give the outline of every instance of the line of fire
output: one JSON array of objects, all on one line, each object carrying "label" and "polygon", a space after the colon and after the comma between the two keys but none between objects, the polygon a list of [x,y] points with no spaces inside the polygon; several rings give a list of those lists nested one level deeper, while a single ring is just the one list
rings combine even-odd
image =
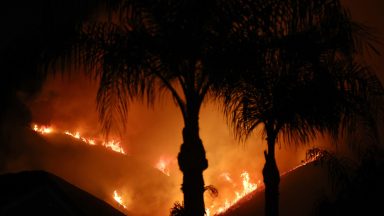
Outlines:
[{"label": "line of fire", "polygon": [[0,44],[0,204],[0,215],[124,216],[233,216],[382,215],[384,171],[384,51],[383,40],[384,0],[353,1],[343,0],[62,0],[5,1],[2,6]]}]

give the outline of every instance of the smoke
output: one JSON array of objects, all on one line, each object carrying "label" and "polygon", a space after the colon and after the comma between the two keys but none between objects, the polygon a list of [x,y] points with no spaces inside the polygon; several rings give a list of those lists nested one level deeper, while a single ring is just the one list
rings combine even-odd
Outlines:
[{"label": "smoke", "polygon": [[[180,190],[182,179],[182,174],[178,168],[176,158],[182,141],[181,132],[183,124],[180,112],[170,98],[165,97],[156,103],[154,109],[149,109],[145,104],[135,103],[130,106],[126,131],[121,138],[122,146],[129,156],[123,156],[100,147],[88,146],[63,135],[57,135],[41,137],[27,128],[1,125],[6,129],[7,143],[13,148],[7,156],[3,172],[12,172],[29,169],[44,169],[57,175],[117,207],[113,199],[113,191],[117,190],[125,202],[131,215],[167,215],[174,201],[182,201],[182,194]],[[216,104],[209,103],[202,107],[200,118],[200,135],[206,150],[209,166],[204,173],[206,185],[214,185],[219,191],[219,196],[215,198],[206,195],[206,202],[207,208],[213,204],[219,205],[235,197],[235,191],[241,191],[241,172],[246,171],[250,172],[251,182],[255,183],[262,179],[261,171],[264,164],[264,157],[263,152],[266,147],[265,140],[258,134],[254,134],[246,143],[240,143],[234,139],[225,121]],[[78,73],[74,73],[69,76],[62,76],[58,75],[49,77],[38,96],[27,102],[31,112],[31,117],[23,117],[23,119],[31,118],[35,123],[51,125],[64,130],[78,131],[86,137],[93,137],[101,135],[96,108],[96,97],[98,82]],[[283,143],[276,153],[277,161],[280,172],[284,173],[300,163],[304,156],[306,149],[319,144],[313,143],[298,147],[288,146]],[[376,28],[383,29],[381,19],[374,19],[368,12],[351,11],[362,21],[372,22]],[[170,160],[170,177],[166,176],[154,168],[160,158],[166,158]],[[232,182],[224,179],[223,172],[231,178]],[[382,62],[380,59],[373,62]],[[363,4],[368,5],[366,0]]]},{"label": "smoke", "polygon": [[[62,134],[48,135],[42,137],[26,129],[23,136],[25,140],[18,143],[28,143],[18,158],[8,161],[6,171],[15,171],[27,169],[44,169],[57,175],[121,209],[112,198],[114,189],[122,197],[130,215],[167,215],[174,201],[182,201],[182,194],[180,190],[183,174],[179,171],[176,158],[182,141],[181,133],[183,124],[180,112],[171,99],[164,97],[154,105],[154,109],[148,108],[146,104],[135,103],[130,106],[126,130],[122,137],[112,134],[112,138],[121,139],[121,144],[128,156],[123,156],[99,146],[89,146]],[[239,143],[233,136],[226,123],[224,116],[213,102],[209,102],[203,106],[200,117],[200,135],[206,150],[209,167],[204,173],[206,185],[213,185],[219,190],[219,197],[206,196],[206,207],[214,205],[218,207],[224,205],[225,200],[232,200],[235,196],[235,191],[242,191],[241,173],[245,171],[249,172],[252,183],[262,182],[261,170],[264,164],[264,157],[263,152],[266,147],[265,141],[257,133],[244,143]],[[97,137],[101,135],[95,101],[98,85],[97,80],[93,80],[80,73],[67,76],[53,76],[49,77],[40,94],[28,103],[31,110],[33,122],[52,126],[61,130],[78,131],[83,137]],[[283,144],[277,151],[277,157],[279,168],[282,173],[299,164],[304,157],[305,148],[290,148]],[[165,159],[169,161],[168,169],[170,173],[169,177],[154,168],[160,159]],[[229,182],[222,177],[225,172],[234,182]]]},{"label": "smoke", "polygon": [[[2,21],[6,35],[0,42],[3,49],[1,65],[6,75],[0,80],[3,103],[8,105],[1,107],[1,137],[0,166],[1,172],[14,172],[24,170],[44,169],[57,175],[117,207],[122,210],[113,199],[113,191],[117,190],[122,197],[131,215],[167,215],[174,201],[182,201],[181,185],[182,175],[178,168],[176,159],[182,141],[181,132],[183,124],[180,112],[170,98],[165,97],[154,105],[154,109],[149,109],[145,104],[137,103],[131,105],[126,130],[120,140],[128,156],[120,155],[99,146],[88,146],[64,135],[41,136],[31,131],[26,125],[31,121],[41,124],[51,125],[63,130],[77,131],[86,137],[96,137],[101,135],[95,99],[98,86],[98,82],[78,73],[73,73],[68,77],[59,75],[48,77],[38,96],[31,97],[41,86],[44,80],[35,69],[36,60],[33,56],[39,56],[41,49],[40,45],[34,42],[40,41],[38,29],[43,27],[34,28],[43,18],[33,12],[39,7],[34,5],[35,10],[29,9],[21,9],[15,4],[18,14],[27,14],[18,18],[13,22],[9,22],[10,18],[14,18],[12,9]],[[214,185],[219,191],[219,196],[215,198],[206,195],[206,206],[223,205],[226,199],[231,200],[242,187],[240,175],[244,171],[249,171],[252,183],[256,183],[262,179],[261,171],[264,164],[263,152],[266,147],[265,141],[257,133],[243,144],[235,140],[225,122],[225,118],[214,103],[208,103],[202,109],[200,117],[200,134],[206,150],[209,166],[204,173],[206,185]],[[351,8],[354,17],[383,33],[383,1],[377,0],[368,1],[342,1]],[[305,150],[320,143],[312,143],[307,146],[294,147],[282,144],[276,151],[279,172],[284,173],[300,163],[304,156]],[[157,162],[163,158],[170,160],[169,168],[170,176],[166,176],[154,168]],[[383,56],[369,60],[378,72],[383,71]],[[30,112],[24,104],[27,100]],[[223,176],[230,176],[230,181]]]},{"label": "smoke", "polygon": [[[12,172],[26,170],[42,169],[53,173],[65,179],[75,185],[104,200],[130,215],[167,215],[174,201],[182,201],[182,194],[180,190],[183,174],[179,171],[176,158],[182,141],[181,132],[183,125],[182,119],[179,111],[171,99],[164,96],[163,100],[157,102],[154,109],[149,109],[145,104],[137,103],[131,105],[126,130],[122,138],[114,135],[116,139],[121,139],[121,144],[128,156],[120,155],[101,146],[90,146],[61,133],[51,134],[42,136],[27,128],[16,130],[10,135],[17,153],[8,158],[4,172]],[[218,189],[219,193],[218,197],[205,196],[206,206],[217,208],[224,205],[225,201],[234,199],[237,192],[242,191],[242,179],[240,175],[245,171],[249,172],[252,184],[262,182],[261,171],[265,162],[263,152],[266,147],[265,141],[257,132],[246,143],[239,143],[233,136],[226,123],[224,116],[213,102],[209,102],[203,106],[200,117],[200,135],[206,149],[209,167],[204,173],[206,185],[213,185]],[[49,76],[40,94],[28,103],[32,116],[33,122],[52,126],[62,132],[66,130],[73,132],[78,131],[83,137],[96,137],[101,136],[95,100],[98,86],[98,82],[79,73],[68,76]],[[277,161],[281,174],[299,164],[304,157],[305,147],[293,147],[282,144],[277,150]],[[154,168],[161,158],[170,162],[168,169],[170,173],[169,177]],[[113,200],[113,194],[115,190],[120,194],[128,210],[124,209]],[[225,179],[222,174],[227,175],[232,181]]]}]

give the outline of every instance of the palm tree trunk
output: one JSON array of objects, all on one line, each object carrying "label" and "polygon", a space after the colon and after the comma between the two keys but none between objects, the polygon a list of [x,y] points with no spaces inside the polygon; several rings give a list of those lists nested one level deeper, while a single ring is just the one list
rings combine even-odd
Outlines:
[{"label": "palm tree trunk", "polygon": [[275,158],[275,154],[274,150],[275,147],[276,133],[272,131],[267,130],[267,136],[268,152],[264,151],[265,158],[266,162],[262,171],[264,179],[265,189],[265,216],[279,216],[279,187],[280,177]]},{"label": "palm tree trunk", "polygon": [[205,212],[204,197],[203,198],[204,191],[204,187],[203,172],[208,166],[208,162],[205,156],[205,150],[199,136],[198,127],[198,116],[194,116],[194,118],[189,118],[183,131],[183,142],[184,142],[181,146],[180,152],[178,155],[178,161],[180,170],[183,172],[183,179],[182,190],[184,194],[184,205],[186,216],[204,216]]}]

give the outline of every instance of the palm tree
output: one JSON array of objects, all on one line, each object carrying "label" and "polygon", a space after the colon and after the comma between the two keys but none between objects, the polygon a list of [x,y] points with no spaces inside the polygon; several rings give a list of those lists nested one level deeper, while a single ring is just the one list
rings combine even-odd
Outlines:
[{"label": "palm tree", "polygon": [[244,46],[249,39],[251,33],[257,35],[255,29],[247,28],[250,22],[251,14],[255,14],[259,7],[252,1],[228,1],[176,0],[162,1],[158,0],[146,1],[141,0],[135,1],[123,1],[116,11],[106,13],[107,20],[101,17],[99,21],[92,23],[85,24],[79,42],[74,46],[74,56],[80,65],[84,65],[87,72],[100,78],[100,85],[97,98],[100,117],[104,130],[107,134],[118,120],[126,121],[129,103],[134,100],[143,100],[152,105],[159,94],[165,92],[170,94],[179,108],[183,117],[184,125],[182,132],[183,140],[178,157],[179,168],[183,173],[183,179],[182,190],[184,194],[184,206],[186,215],[193,216],[203,216],[205,212],[203,194],[205,189],[204,185],[203,172],[208,166],[204,147],[199,135],[199,111],[204,100],[210,92],[214,92],[221,88],[222,84],[227,79],[235,72],[245,71],[241,64],[243,58],[255,53],[253,47]]},{"label": "palm tree", "polygon": [[268,36],[259,51],[259,56],[255,64],[256,70],[252,73],[244,73],[237,82],[229,82],[220,94],[224,99],[224,109],[227,114],[236,134],[239,139],[245,139],[254,131],[261,126],[267,142],[267,149],[264,153],[266,162],[262,171],[265,185],[265,215],[278,215],[279,198],[278,200],[280,176],[275,157],[275,143],[282,138],[285,142],[305,143],[319,135],[329,134],[336,139],[345,129],[350,130],[356,123],[358,119],[363,119],[370,125],[374,125],[375,121],[370,111],[372,107],[370,101],[374,97],[383,96],[383,90],[378,78],[363,64],[355,59],[354,54],[361,50],[359,45],[372,46],[372,42],[365,43],[361,36],[372,37],[363,28],[350,21],[349,13],[342,8],[338,0],[330,1],[296,1],[292,0],[283,7],[272,7],[271,11],[283,11],[280,24],[271,29]]}]

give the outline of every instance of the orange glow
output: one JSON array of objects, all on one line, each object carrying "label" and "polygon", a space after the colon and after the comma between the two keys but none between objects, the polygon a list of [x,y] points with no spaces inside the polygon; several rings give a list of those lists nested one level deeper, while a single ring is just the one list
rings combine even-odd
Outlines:
[{"label": "orange glow", "polygon": [[306,165],[319,159],[320,155],[321,157],[320,153],[318,153],[311,158],[311,159],[301,163],[301,164],[298,165],[285,172],[281,174],[281,176],[286,175],[286,174],[291,172],[301,167]]},{"label": "orange glow", "polygon": [[116,202],[120,204],[118,205],[120,205],[124,208],[127,209],[126,204],[125,206],[122,198],[119,194],[118,194],[116,190],[114,190],[114,194],[113,197]]},{"label": "orange glow", "polygon": [[[214,204],[209,208],[206,209],[206,216],[210,216],[211,211],[216,213],[214,215],[218,214],[223,213],[238,202],[241,199],[249,194],[254,191],[262,184],[260,180],[259,179],[258,183],[253,183],[250,181],[250,177],[248,172],[245,171],[241,174],[243,190],[240,192],[236,191],[235,193],[236,197],[230,201],[226,199],[223,205],[218,207],[217,208]],[[322,155],[318,154],[311,158],[311,159],[296,166],[288,171],[284,172],[282,176],[297,169],[310,163],[318,159],[318,158]],[[233,185],[235,185],[234,181],[233,181],[228,172],[225,172],[220,175],[222,178]]]},{"label": "orange glow", "polygon": [[206,209],[205,210],[205,214],[206,216],[210,216],[210,209],[208,208]]},{"label": "orange glow", "polygon": [[33,130],[42,134],[48,134],[53,132],[53,128],[52,127],[40,126],[39,126],[36,124],[33,125]]},{"label": "orange glow", "polygon": [[[109,149],[122,154],[126,155],[126,153],[120,144],[120,142],[119,141],[111,140],[112,141],[108,141],[101,143],[101,145]],[[66,130],[62,133],[65,134],[81,141],[89,145],[96,145],[96,139],[94,138],[88,138],[82,137],[78,131],[74,132],[76,133],[71,133],[70,131]],[[39,126],[36,124],[33,125],[33,130],[44,135],[45,134],[52,133],[53,131],[52,127],[40,126]]]},{"label": "orange glow", "polygon": [[170,172],[169,167],[170,160],[168,159],[160,158],[160,159],[155,166],[158,170],[165,174],[165,175],[170,176]]},{"label": "orange glow", "polygon": [[229,173],[227,172],[223,173],[219,176],[221,177],[228,182],[233,184],[233,182],[232,178],[231,178]]},{"label": "orange glow", "polygon": [[122,154],[126,154],[124,150],[120,145],[120,142],[118,141],[110,140],[112,141],[103,142],[102,145],[116,152],[118,152]]},{"label": "orange glow", "polygon": [[[261,183],[260,181],[257,183],[253,183],[250,181],[250,177],[248,172],[244,171],[240,176],[242,180],[242,187],[243,185],[242,191],[238,192],[238,191],[235,192],[235,196],[236,197],[231,200],[226,199],[223,205],[219,206],[220,207],[211,206],[210,208],[206,209],[206,215],[209,216],[210,212],[215,212],[215,214],[223,213],[241,199],[252,192],[256,190]],[[227,181],[233,184],[234,184],[233,180],[232,179],[229,174],[229,173],[226,172],[219,175]]]}]

